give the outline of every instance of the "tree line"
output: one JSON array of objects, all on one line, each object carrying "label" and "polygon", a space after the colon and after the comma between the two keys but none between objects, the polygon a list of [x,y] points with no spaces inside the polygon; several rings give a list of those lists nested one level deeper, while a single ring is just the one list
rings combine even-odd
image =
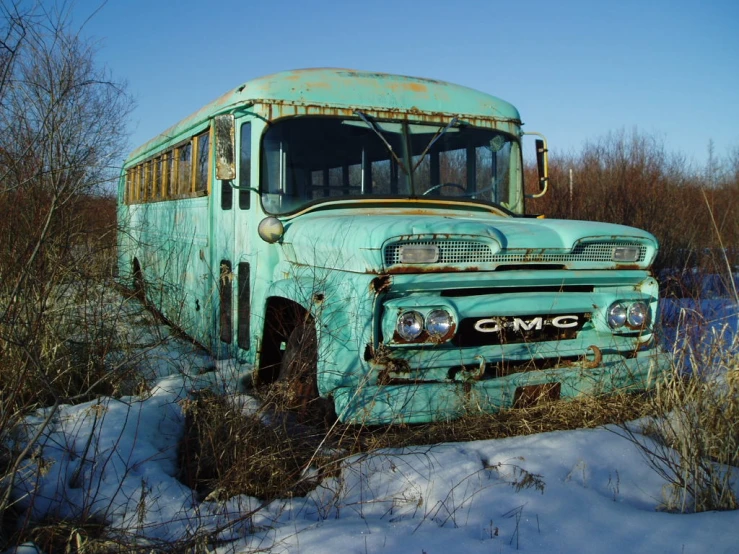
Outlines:
[{"label": "tree line", "polygon": [[[708,145],[708,160],[704,168],[690,163],[684,154],[670,152],[660,138],[635,129],[611,132],[586,143],[579,152],[569,154],[551,153],[550,158],[550,190],[544,197],[529,201],[527,210],[551,217],[611,222],[643,228],[654,234],[660,242],[660,252],[655,265],[656,272],[700,267],[706,269],[726,269],[726,255],[731,265],[739,265],[739,146],[733,148],[725,158],[715,156],[712,143]],[[535,166],[527,167],[527,183],[537,183]]]}]

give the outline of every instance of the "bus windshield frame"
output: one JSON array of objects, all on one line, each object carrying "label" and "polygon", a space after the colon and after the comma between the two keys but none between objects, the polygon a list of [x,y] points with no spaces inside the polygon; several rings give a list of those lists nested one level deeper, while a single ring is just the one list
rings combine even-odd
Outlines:
[{"label": "bus windshield frame", "polygon": [[454,119],[450,122],[418,122],[406,120],[370,120],[357,111],[357,117],[305,116],[279,119],[266,128],[261,141],[260,196],[264,212],[277,216],[288,215],[320,203],[344,200],[391,199],[440,199],[479,203],[515,213],[523,213],[523,195],[521,147],[517,137],[495,129],[472,126]]}]

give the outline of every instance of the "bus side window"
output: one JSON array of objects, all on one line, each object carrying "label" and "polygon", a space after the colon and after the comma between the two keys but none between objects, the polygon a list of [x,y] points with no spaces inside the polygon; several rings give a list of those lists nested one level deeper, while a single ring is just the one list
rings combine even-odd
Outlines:
[{"label": "bus side window", "polygon": [[[250,123],[245,123],[241,125],[240,138],[240,156],[239,187],[251,187],[251,182],[250,178],[251,172],[251,127]],[[250,208],[250,197],[251,191],[247,190],[239,190],[239,208],[243,210]]]},{"label": "bus side window", "polygon": [[233,205],[233,189],[229,180],[221,180],[221,210],[231,210]]},{"label": "bus side window", "polygon": [[133,182],[133,169],[128,169],[126,173],[126,180],[125,199],[125,203],[129,204],[133,203],[133,189],[134,191]]},{"label": "bus side window", "polygon": [[154,179],[153,177],[155,188],[155,197],[159,199],[163,198],[162,183],[162,169],[163,165],[161,155],[154,159]]},{"label": "bus side window", "polygon": [[231,261],[223,259],[220,264],[220,276],[219,285],[220,307],[219,319],[220,327],[220,340],[225,343],[232,344],[232,299],[233,293],[232,278],[233,278]]},{"label": "bus side window", "polygon": [[[225,179],[221,179],[221,210],[231,210],[233,206],[233,192],[232,181]],[[216,133],[216,141],[221,140]],[[217,142],[216,147],[217,149],[220,143]]]},{"label": "bus side window", "polygon": [[175,179],[176,175],[175,170],[174,150],[170,150],[165,153],[165,183],[166,197],[172,199],[175,195]]},{"label": "bus side window", "polygon": [[208,186],[210,151],[209,130],[195,137],[196,150],[195,193],[207,194]]},{"label": "bus side window", "polygon": [[178,186],[177,195],[186,195],[191,192],[192,148],[192,143],[189,142],[177,148],[177,168]]},{"label": "bus side window", "polygon": [[142,171],[143,167],[140,163],[135,169],[136,194],[137,201],[142,202],[145,198],[143,184],[142,175]]}]

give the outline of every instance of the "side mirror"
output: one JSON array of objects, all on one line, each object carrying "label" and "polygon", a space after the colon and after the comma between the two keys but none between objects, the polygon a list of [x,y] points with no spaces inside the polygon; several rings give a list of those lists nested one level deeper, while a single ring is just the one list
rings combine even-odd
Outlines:
[{"label": "side mirror", "polygon": [[543,196],[548,191],[548,149],[546,139],[542,134],[534,132],[528,132],[524,134],[538,135],[542,138],[535,140],[536,151],[537,169],[539,184],[539,193],[536,194],[526,195],[527,198],[538,198]]},{"label": "side mirror", "polygon": [[536,147],[537,169],[539,181],[540,194],[546,191],[548,183],[548,150],[546,146],[545,141],[541,139],[537,139],[535,142]]},{"label": "side mirror", "polygon": [[236,178],[235,163],[235,119],[233,114],[215,116],[215,140],[216,162],[216,178],[220,180],[232,180]]}]

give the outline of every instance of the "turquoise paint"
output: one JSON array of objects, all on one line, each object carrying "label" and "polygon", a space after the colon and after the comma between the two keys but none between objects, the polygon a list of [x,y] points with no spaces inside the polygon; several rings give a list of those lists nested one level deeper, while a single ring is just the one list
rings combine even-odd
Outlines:
[{"label": "turquoise paint", "polygon": [[449,420],[468,413],[494,412],[513,406],[517,387],[554,383],[561,384],[561,398],[575,398],[579,396],[641,390],[652,388],[660,379],[665,367],[670,363],[665,354],[655,352],[627,360],[617,356],[605,356],[600,367],[596,369],[572,368],[549,371],[518,373],[506,378],[464,382],[416,383],[404,385],[375,386],[367,384],[359,388],[347,387],[335,390],[334,395],[337,413],[343,421],[368,425],[392,423],[422,423],[437,420]]},{"label": "turquoise paint", "polygon": [[[513,106],[492,96],[457,85],[423,79],[341,70],[322,69],[286,72],[254,80],[230,92],[132,153],[125,167],[119,191],[119,274],[123,284],[132,285],[134,260],[141,266],[148,299],[175,323],[219,357],[232,356],[258,370],[267,357],[278,362],[286,336],[269,335],[274,316],[268,309],[278,299],[311,314],[318,338],[318,393],[334,399],[340,418],[357,423],[417,422],[456,417],[469,408],[494,411],[512,404],[517,387],[543,383],[560,383],[562,397],[652,386],[669,362],[652,341],[651,327],[639,332],[609,329],[605,312],[614,301],[645,301],[656,319],[658,289],[648,270],[657,252],[657,241],[646,231],[612,224],[525,218],[478,198],[462,197],[449,186],[432,195],[401,196],[364,191],[365,181],[389,167],[390,155],[353,112],[357,109],[379,121],[433,123],[440,130],[456,117],[466,125],[503,134],[515,143],[521,135],[519,114]],[[281,240],[271,245],[258,237],[257,226],[267,214],[260,193],[231,190],[232,207],[222,209],[224,185],[212,175],[208,196],[147,203],[124,203],[125,171],[206,129],[216,114],[235,113],[239,153],[241,124],[250,123],[250,166],[237,162],[237,175],[248,175],[250,187],[270,186],[272,206],[302,178],[303,194],[314,195],[279,217],[285,229]],[[538,339],[535,334],[498,344],[487,334],[472,346],[457,336],[441,343],[409,343],[399,340],[394,330],[400,313],[413,308],[424,315],[442,307],[451,314],[458,334],[481,319],[519,317],[526,323],[542,317],[542,328],[552,328],[552,318],[577,314],[583,326],[574,337]],[[271,178],[263,164],[263,136],[284,118],[313,118],[316,124],[338,117],[351,123],[352,133],[365,133],[359,144],[373,144],[372,160],[345,159],[352,171],[335,166],[341,144],[326,148],[325,177],[318,159],[292,159],[300,144],[288,136],[279,151],[291,165],[274,164]],[[520,160],[516,143],[503,167],[510,209],[520,210],[523,205]],[[466,180],[459,188],[468,191],[497,175],[480,170],[479,159],[488,155],[484,142],[477,145],[475,162],[468,156],[455,175]],[[401,247],[417,242],[438,248],[438,260],[421,264],[400,263],[396,255]],[[240,264],[249,268],[249,317],[239,313],[238,275],[222,273],[223,259],[237,272]],[[624,265],[611,260],[611,249],[617,244],[638,246],[641,259]],[[454,171],[453,160],[432,151],[426,179]],[[238,323],[249,323],[249,344],[237,345]],[[232,311],[224,315],[219,296],[223,290],[232,297]],[[221,341],[221,323],[231,319],[231,341]],[[453,143],[455,131],[446,132],[435,148]],[[510,376],[494,376],[502,364],[512,364]],[[287,316],[283,326],[295,325],[302,315]],[[335,195],[324,197],[312,190],[331,189]],[[541,369],[520,370],[533,359]],[[457,147],[455,156],[464,160],[465,150]],[[240,205],[239,195],[248,195],[248,205]],[[304,139],[321,142],[320,132]],[[602,356],[594,368],[595,350]]]}]

